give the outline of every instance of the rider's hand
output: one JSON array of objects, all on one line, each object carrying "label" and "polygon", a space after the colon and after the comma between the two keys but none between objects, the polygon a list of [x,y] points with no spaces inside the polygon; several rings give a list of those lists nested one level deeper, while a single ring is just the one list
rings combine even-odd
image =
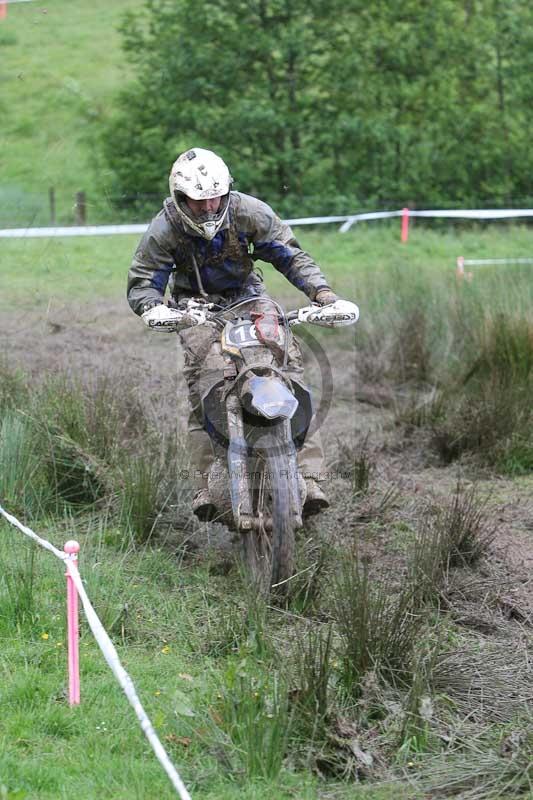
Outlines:
[{"label": "rider's hand", "polygon": [[328,305],[336,302],[340,298],[328,288],[323,288],[318,291],[313,301],[322,306]]},{"label": "rider's hand", "polygon": [[176,309],[170,308],[163,304],[159,304],[152,307],[141,315],[143,320],[148,327],[152,329],[167,332],[172,332],[191,325],[190,321],[186,320],[186,316],[183,312]]}]

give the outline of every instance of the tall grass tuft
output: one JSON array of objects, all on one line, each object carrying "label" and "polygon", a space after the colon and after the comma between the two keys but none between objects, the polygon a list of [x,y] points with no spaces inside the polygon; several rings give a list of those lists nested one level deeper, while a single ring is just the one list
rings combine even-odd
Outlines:
[{"label": "tall grass tuft", "polygon": [[153,531],[156,522],[165,505],[164,500],[161,496],[164,477],[163,467],[159,461],[150,454],[126,458],[122,468],[123,482],[119,494],[119,516],[121,527],[130,534],[132,542],[141,543],[148,541]]},{"label": "tall grass tuft", "polygon": [[289,606],[292,612],[299,614],[311,614],[318,608],[327,580],[327,572],[332,559],[332,548],[325,540],[318,536],[312,536],[302,541],[297,542],[297,554],[296,561],[299,569],[291,579],[289,586]]},{"label": "tall grass tuft", "polygon": [[32,542],[26,546],[22,545],[16,557],[4,563],[4,558],[0,558],[1,575],[0,582],[0,623],[7,624],[10,628],[30,627],[34,624],[38,616],[35,600],[34,586],[35,574],[35,553],[37,545]]},{"label": "tall grass tuft", "polygon": [[57,496],[66,503],[74,505],[90,505],[106,497],[112,490],[112,479],[106,464],[92,454],[59,428],[48,425],[40,430],[43,440],[42,445],[44,450],[43,465],[47,473],[48,484],[53,488]]},{"label": "tall grass tuft", "polygon": [[35,428],[31,419],[17,411],[6,411],[0,424],[0,500],[14,513],[24,513],[28,518],[55,508],[55,496],[54,487],[50,485],[44,464],[44,455],[35,434]]},{"label": "tall grass tuft", "polygon": [[254,655],[259,661],[271,660],[273,656],[273,646],[268,627],[268,609],[263,597],[252,592],[246,575],[242,574],[239,583],[244,595],[241,601],[236,600],[239,595],[233,596],[226,602],[220,597],[213,608],[205,594],[200,619],[195,621],[191,636],[191,643],[195,650],[198,646],[200,651],[216,658],[240,653],[244,655]]},{"label": "tall grass tuft", "polygon": [[438,606],[443,597],[446,603],[444,592],[450,569],[456,567],[471,567],[478,563],[487,552],[494,537],[494,528],[488,524],[484,501],[479,498],[475,488],[463,492],[459,483],[452,497],[429,515],[421,518],[408,560],[405,581],[412,589],[414,607],[419,609],[426,605]]},{"label": "tall grass tuft", "polygon": [[426,382],[430,379],[432,371],[432,352],[429,340],[429,326],[426,312],[421,307],[415,307],[403,312],[392,351],[390,370],[391,375],[403,383],[413,381],[420,383]]},{"label": "tall grass tuft", "polygon": [[451,567],[475,565],[486,552],[494,534],[486,522],[484,508],[475,491],[461,493],[459,485],[454,497],[433,516],[422,519],[419,531],[410,549],[405,567],[395,579],[392,592],[392,576],[371,575],[368,559],[362,558],[356,546],[350,557],[342,563],[333,580],[333,607],[341,639],[340,647],[342,667],[341,681],[348,696],[359,698],[364,675],[371,672],[398,688],[412,686],[419,671],[414,658],[415,646],[426,623],[428,606],[438,606],[442,597],[446,578]]},{"label": "tall grass tuft", "polygon": [[441,549],[440,554],[443,568],[462,566],[475,566],[487,552],[495,536],[494,527],[489,526],[484,503],[477,495],[475,488],[463,492],[459,483],[450,502],[443,507],[438,514],[435,523],[440,530],[440,535],[436,536],[440,543]]},{"label": "tall grass tuft", "polygon": [[61,515],[69,510],[83,512],[90,508],[112,508],[130,541],[141,543],[147,541],[163,509],[172,499],[179,504],[184,500],[178,496],[176,482],[167,477],[176,473],[179,459],[175,444],[168,448],[163,433],[150,424],[149,415],[132,389],[116,392],[116,378],[101,376],[91,382],[83,382],[65,374],[57,375],[30,389],[30,383],[0,363],[0,374],[6,378],[0,385],[0,411],[4,413],[0,423],[0,496],[11,510],[29,517],[49,513]]},{"label": "tall grass tuft", "polygon": [[428,414],[434,437],[434,444],[445,462],[450,462],[464,454],[470,454],[480,461],[509,473],[521,473],[533,470],[533,406],[531,399],[533,384],[533,321],[528,318],[500,314],[493,317],[486,317],[474,330],[468,348],[471,352],[468,364],[458,379],[452,378],[442,387],[437,400]]},{"label": "tall grass tuft", "polygon": [[413,655],[412,668],[412,680],[410,688],[403,702],[403,720],[399,737],[399,743],[398,758],[403,759],[409,758],[414,754],[426,751],[434,744],[431,724],[434,716],[434,708],[431,696],[431,676],[438,649],[434,646],[433,651],[428,653],[420,651]]},{"label": "tall grass tuft", "polygon": [[148,432],[147,415],[135,393],[121,385],[121,391],[117,392],[117,378],[102,375],[90,382],[85,383],[64,374],[45,382],[39,390],[34,404],[33,413],[44,425],[75,443],[82,450],[88,452],[95,458],[111,465],[115,464],[120,458],[125,445],[130,449],[146,440]]},{"label": "tall grass tuft", "polygon": [[21,372],[17,370],[12,369],[5,358],[1,356],[0,361],[0,415],[8,410],[12,410],[21,405],[27,404],[27,400],[29,393],[28,387]]},{"label": "tall grass tuft", "polygon": [[289,694],[291,705],[294,709],[294,733],[299,740],[311,747],[324,740],[333,696],[332,676],[333,672],[333,656],[332,651],[333,629],[330,625],[325,632],[320,629],[309,628],[298,640],[295,656],[295,686]]},{"label": "tall grass tuft", "polygon": [[287,685],[277,672],[266,675],[249,662],[245,660],[230,663],[224,674],[223,683],[219,687],[217,701],[211,711],[211,720],[225,737],[227,755],[248,778],[275,779],[279,774],[286,753],[292,725],[292,717],[289,710]]},{"label": "tall grass tuft", "polygon": [[343,564],[334,579],[333,606],[340,635],[341,681],[348,696],[355,698],[360,696],[363,677],[371,671],[395,685],[405,686],[409,681],[411,655],[424,621],[417,585],[409,580],[403,581],[395,594],[391,595],[389,584],[380,579],[371,579],[368,562],[362,559],[356,548]]}]

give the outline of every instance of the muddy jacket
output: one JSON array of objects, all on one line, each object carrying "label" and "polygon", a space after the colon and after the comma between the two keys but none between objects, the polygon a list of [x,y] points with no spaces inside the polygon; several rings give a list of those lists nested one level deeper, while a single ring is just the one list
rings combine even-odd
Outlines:
[{"label": "muddy jacket", "polygon": [[170,197],[165,203],[163,208],[150,224],[135,253],[129,273],[127,295],[130,306],[138,315],[154,304],[162,302],[168,284],[174,299],[200,294],[194,266],[196,262],[204,290],[209,295],[230,299],[244,295],[260,295],[265,291],[260,276],[253,269],[254,261],[259,260],[271,263],[297,288],[313,299],[320,288],[330,288],[320,269],[310,256],[300,248],[289,226],[283,223],[269,206],[256,198],[237,192],[230,192],[228,215],[222,227],[210,242],[188,231],[174,212]]}]

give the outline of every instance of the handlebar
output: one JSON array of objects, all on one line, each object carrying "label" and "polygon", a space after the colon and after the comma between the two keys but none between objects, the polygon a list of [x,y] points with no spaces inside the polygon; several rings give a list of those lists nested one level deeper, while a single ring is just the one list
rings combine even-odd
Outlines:
[{"label": "handlebar", "polygon": [[359,319],[359,310],[356,304],[340,299],[328,305],[323,306],[313,303],[308,306],[285,313],[279,304],[270,298],[266,298],[257,297],[245,298],[225,307],[193,298],[189,299],[171,307],[159,304],[143,313],[142,318],[151,329],[169,333],[212,322],[222,329],[228,320],[227,315],[236,313],[237,309],[258,301],[271,303],[273,308],[277,309],[278,319],[286,330],[302,323],[315,324],[324,327],[339,327],[354,324]]},{"label": "handlebar", "polygon": [[[278,309],[279,319],[292,327],[305,323],[315,324],[324,327],[338,327],[355,324],[359,317],[359,309],[356,304],[345,300],[338,300],[328,305],[324,306],[314,303],[308,306],[290,311],[285,313],[278,303],[269,298],[270,302]],[[191,318],[191,325],[204,324],[209,321],[216,322],[220,324],[227,321],[223,316],[228,313],[234,312],[240,307],[261,298],[247,298],[215,312],[212,310],[216,304],[202,302],[192,299],[188,300],[184,309],[184,316]]]}]

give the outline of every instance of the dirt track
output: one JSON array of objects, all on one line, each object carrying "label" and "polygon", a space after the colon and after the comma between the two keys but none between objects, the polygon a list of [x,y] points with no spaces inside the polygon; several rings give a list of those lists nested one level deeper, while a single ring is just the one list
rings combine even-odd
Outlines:
[{"label": "dirt track", "polygon": [[[118,392],[123,382],[133,383],[163,424],[174,424],[177,406],[179,418],[184,419],[186,404],[185,386],[180,376],[180,358],[174,336],[151,334],[129,310],[125,301],[88,306],[52,307],[40,313],[2,314],[0,321],[0,352],[5,353],[9,363],[38,378],[62,370],[90,377],[99,373],[111,374],[116,380]],[[404,525],[414,525],[423,508],[450,498],[457,484],[458,466],[441,468],[422,441],[405,440],[401,430],[393,425],[391,412],[375,403],[380,395],[376,387],[361,387],[358,378],[355,334],[339,348],[331,335],[326,344],[334,382],[334,401],[322,430],[328,467],[332,473],[338,472],[339,442],[357,454],[366,436],[370,460],[374,466],[370,484],[377,498],[393,486],[399,493],[382,521],[383,545]],[[487,577],[498,582],[498,602],[502,614],[531,624],[533,620],[533,484],[531,478],[514,481],[476,476],[463,467],[461,477],[465,486],[476,483],[483,495],[488,495],[488,517],[498,532],[486,567]],[[327,484],[333,507],[312,525],[349,541],[356,531],[364,531],[365,509],[360,512],[344,502],[351,483],[342,477],[332,477]],[[316,364],[310,363],[308,375],[315,392],[319,394],[320,376]],[[390,566],[394,569],[394,558],[382,552],[380,557],[391,558]]]}]

